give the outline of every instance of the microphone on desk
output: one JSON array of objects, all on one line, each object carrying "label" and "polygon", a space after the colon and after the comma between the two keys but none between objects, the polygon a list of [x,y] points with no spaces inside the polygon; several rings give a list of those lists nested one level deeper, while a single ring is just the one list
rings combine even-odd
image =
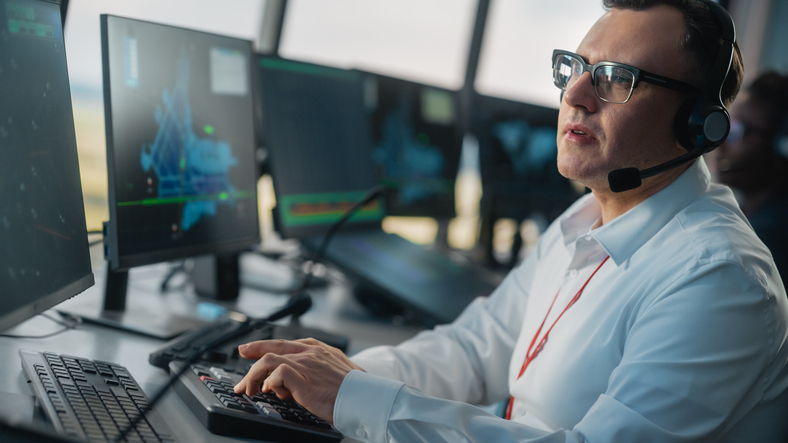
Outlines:
[{"label": "microphone on desk", "polygon": [[290,299],[286,305],[262,319],[248,320],[237,329],[215,339],[204,346],[194,351],[184,362],[177,372],[171,375],[167,382],[155,395],[150,398],[145,414],[137,415],[126,427],[122,429],[116,441],[123,441],[128,433],[140,422],[147,412],[153,410],[155,406],[163,396],[174,384],[205,351],[212,348],[220,346],[257,328],[266,323],[272,322],[291,315],[301,315],[309,310],[312,305],[312,298],[305,292],[301,292]]},{"label": "microphone on desk", "polygon": [[292,297],[286,305],[264,319],[260,319],[249,321],[249,323],[252,328],[257,327],[261,324],[272,322],[288,316],[300,316],[307,312],[312,307],[312,299],[307,292],[300,292]]},{"label": "microphone on desk", "polygon": [[[153,410],[154,406],[195,361],[208,350],[224,345],[232,340],[260,327],[265,324],[281,319],[288,316],[292,316],[294,324],[298,322],[298,318],[309,310],[312,305],[312,299],[305,290],[308,286],[312,273],[308,272],[299,287],[291,292],[291,297],[286,305],[264,318],[256,319],[248,319],[237,329],[229,332],[222,336],[195,350],[184,362],[177,372],[171,375],[167,383],[150,399],[147,411]],[[343,213],[342,217],[331,226],[325,235],[321,244],[312,257],[313,266],[321,261],[332,238],[347,220],[365,205],[392,188],[391,186],[377,185],[369,190],[361,199]],[[130,430],[134,429],[136,425],[146,414],[142,414],[135,417],[121,432],[117,441],[122,441]]]},{"label": "microphone on desk", "polygon": [[[363,197],[352,206],[346,210],[340,219],[331,225],[331,226],[324,236],[322,241],[319,247],[313,254],[311,259],[312,267],[321,262],[331,240],[336,233],[347,221],[351,217],[364,206],[376,198],[380,197],[385,192],[394,189],[392,186],[380,184],[370,188]],[[312,277],[312,272],[305,273],[305,277],[302,282],[292,293],[298,293],[307,288]]]}]

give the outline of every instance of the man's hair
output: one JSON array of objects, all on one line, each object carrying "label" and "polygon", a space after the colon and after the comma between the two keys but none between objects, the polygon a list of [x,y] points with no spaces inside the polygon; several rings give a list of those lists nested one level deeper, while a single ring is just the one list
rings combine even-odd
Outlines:
[{"label": "man's hair", "polygon": [[745,88],[745,92],[749,95],[749,99],[768,108],[769,115],[773,116],[773,121],[769,123],[775,127],[788,117],[788,76],[780,74],[774,71],[770,71],[760,75],[751,83]]},{"label": "man's hair", "polygon": [[[722,29],[717,18],[707,5],[698,0],[603,0],[604,9],[616,8],[621,9],[644,10],[659,5],[665,5],[676,8],[683,14],[686,32],[679,46],[688,51],[691,68],[690,74],[698,85],[706,85],[711,77],[714,65],[722,40]],[[724,82],[721,93],[722,102],[727,106],[732,103],[738,93],[742,83],[744,74],[743,60],[738,44],[735,43],[730,70]]]}]

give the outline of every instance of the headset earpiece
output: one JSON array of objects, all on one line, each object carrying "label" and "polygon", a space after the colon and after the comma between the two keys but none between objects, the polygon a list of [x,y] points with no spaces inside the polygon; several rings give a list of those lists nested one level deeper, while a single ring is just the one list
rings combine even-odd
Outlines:
[{"label": "headset earpiece", "polygon": [[722,30],[722,42],[715,60],[711,76],[708,83],[700,94],[684,102],[678,110],[674,123],[674,130],[678,141],[689,152],[695,152],[699,155],[710,151],[723,143],[730,130],[730,117],[721,97],[721,91],[727,77],[731,63],[735,39],[735,30],[733,22],[729,15],[722,6],[710,0],[699,0],[706,5],[717,19]]},{"label": "headset earpiece", "polygon": [[642,180],[675,168],[692,160],[722,144],[730,131],[730,117],[721,97],[722,89],[728,74],[733,56],[735,41],[735,29],[732,19],[724,8],[711,0],[698,0],[707,6],[716,19],[722,31],[721,38],[722,42],[717,53],[710,76],[702,91],[686,101],[680,106],[674,119],[674,130],[677,140],[688,152],[658,165],[642,170],[632,167],[616,169],[608,173],[608,182],[612,192],[624,192],[636,188],[642,184]]},{"label": "headset earpiece", "polygon": [[678,109],[674,122],[674,129],[677,139],[681,146],[685,148],[689,152],[696,150],[696,143],[691,138],[690,133],[696,132],[689,128],[691,116],[698,102],[699,97],[695,95],[695,97],[685,100]]}]

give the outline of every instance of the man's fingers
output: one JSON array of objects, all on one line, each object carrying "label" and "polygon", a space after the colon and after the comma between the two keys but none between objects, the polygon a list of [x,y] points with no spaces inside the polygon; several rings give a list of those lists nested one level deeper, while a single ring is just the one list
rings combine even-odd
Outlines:
[{"label": "man's fingers", "polygon": [[302,339],[298,339],[293,341],[301,343],[308,345],[316,346],[318,345],[322,345],[329,346],[327,345],[326,345],[322,342],[314,338],[304,338]]},{"label": "man's fingers", "polygon": [[304,377],[297,372],[293,367],[286,363],[283,363],[276,368],[265,381],[263,388],[264,393],[272,390],[281,399],[293,399],[292,392],[303,386],[306,381]]},{"label": "man's fingers", "polygon": [[337,393],[346,375],[353,369],[364,370],[352,362],[339,350],[311,338],[292,341],[273,340],[253,342],[238,348],[243,357],[258,359],[244,378],[235,388],[235,393],[244,393],[250,396],[258,394],[262,388],[262,392],[273,392],[281,399],[293,399],[319,417],[331,422]]},{"label": "man's fingers", "polygon": [[244,393],[250,396],[258,394],[264,381],[282,364],[294,365],[295,363],[290,359],[284,356],[269,353],[266,354],[255,363],[240,383],[233,389],[237,393]]},{"label": "man's fingers", "polygon": [[299,341],[275,340],[261,340],[238,346],[239,352],[242,357],[248,359],[258,359],[269,353],[282,355],[298,353],[302,352],[308,348],[308,345]]}]

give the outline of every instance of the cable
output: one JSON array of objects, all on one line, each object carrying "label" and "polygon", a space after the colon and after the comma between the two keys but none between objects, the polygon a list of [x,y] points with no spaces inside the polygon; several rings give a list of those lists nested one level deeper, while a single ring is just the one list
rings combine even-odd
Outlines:
[{"label": "cable", "polygon": [[[303,291],[308,285],[312,275],[311,269],[302,282],[291,294],[291,298],[285,306],[267,317],[260,319],[247,319],[239,328],[224,335],[193,351],[188,357],[179,370],[170,377],[168,381],[149,401],[145,412],[136,416],[120,433],[116,441],[123,441],[128,433],[135,428],[137,423],[158,403],[164,394],[203,353],[211,349],[225,344],[236,338],[261,327],[266,324],[280,319],[290,315],[296,323],[298,318],[303,314],[308,311],[312,304],[311,297]],[[370,189],[363,198],[348,209],[338,221],[334,223],[325,235],[320,246],[312,256],[313,266],[321,261],[330,241],[342,225],[362,207],[382,194],[384,188],[381,184]]]},{"label": "cable", "polygon": [[167,275],[166,275],[160,285],[160,292],[166,292],[170,289],[169,284],[170,281],[176,274],[185,270],[186,260],[182,260],[180,263],[173,266],[171,268]]},{"label": "cable", "polygon": [[[386,188],[384,185],[377,185],[367,191],[365,195],[351,207],[347,209],[341,218],[331,226],[325,235],[319,247],[305,263],[309,268],[305,271],[299,271],[304,276],[300,283],[294,286],[283,288],[255,287],[257,289],[274,294],[289,294],[293,296],[306,289],[309,285],[314,275],[314,267],[321,262],[326,251],[330,241],[336,233],[352,215],[362,207],[381,195]],[[294,317],[294,323],[298,322]]]},{"label": "cable", "polygon": [[299,316],[307,311],[311,307],[312,303],[311,297],[305,293],[301,293],[300,295],[290,299],[286,305],[267,317],[260,319],[246,321],[237,329],[217,338],[205,345],[195,350],[188,357],[178,371],[171,375],[167,382],[155,395],[150,398],[148,405],[143,414],[139,414],[134,417],[127,426],[122,429],[116,441],[124,441],[126,436],[148,412],[153,409],[163,396],[173,385],[205,351],[225,344],[236,338],[241,336],[266,324],[280,319],[290,315]]},{"label": "cable", "polygon": [[104,231],[102,230],[88,230],[87,233],[88,236],[93,235],[102,235],[102,239],[89,242],[89,247],[95,246],[95,245],[103,243],[104,239],[103,238]]},{"label": "cable", "polygon": [[71,314],[61,313],[60,315],[64,317],[69,317],[72,319],[72,323],[67,323],[61,320],[55,318],[45,313],[38,314],[65,327],[63,328],[48,334],[40,335],[22,335],[0,334],[0,337],[23,339],[39,339],[48,338],[62,333],[75,328],[82,324],[83,321],[81,317]]},{"label": "cable", "polygon": [[[311,266],[312,267],[321,262],[326,251],[330,241],[342,225],[362,207],[382,194],[384,190],[384,185],[377,185],[369,190],[362,199],[355,203],[352,207],[345,211],[342,217],[330,227],[329,231],[325,235],[319,247],[312,256],[311,261]],[[305,273],[305,277],[300,286],[293,290],[293,294],[297,294],[308,286],[313,274],[311,269]]]}]

